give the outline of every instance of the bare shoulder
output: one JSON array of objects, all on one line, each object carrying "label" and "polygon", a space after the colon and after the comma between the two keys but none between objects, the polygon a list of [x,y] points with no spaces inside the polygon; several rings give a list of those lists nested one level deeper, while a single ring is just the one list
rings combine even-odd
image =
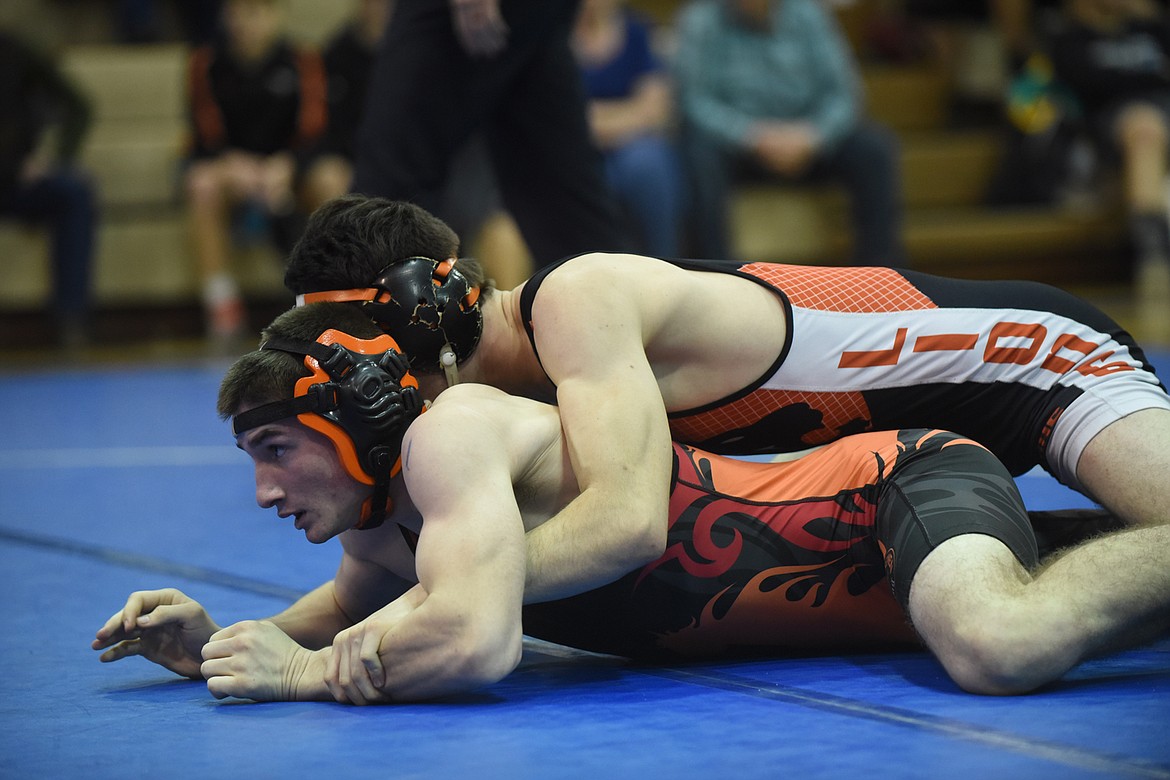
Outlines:
[{"label": "bare shoulder", "polygon": [[640,295],[665,281],[684,280],[687,274],[684,270],[666,261],[657,258],[635,254],[594,252],[581,255],[566,262],[544,279],[538,299],[556,298],[559,302],[583,299],[583,295],[608,299],[621,294]]},{"label": "bare shoulder", "polygon": [[475,383],[461,383],[443,390],[432,403],[425,414],[420,416],[411,427],[424,423],[432,425],[457,423],[478,424],[492,424],[514,411],[517,406],[524,407],[526,400],[513,396],[502,390],[491,385]]},{"label": "bare shoulder", "polygon": [[430,407],[412,423],[403,440],[403,470],[424,465],[429,468],[442,463],[448,471],[457,462],[478,468],[495,464],[509,464],[524,459],[524,453],[541,443],[545,445],[559,432],[559,420],[554,407],[536,401],[511,395],[497,388],[482,384],[468,383],[453,386],[440,393]]},{"label": "bare shoulder", "polygon": [[694,310],[696,280],[685,270],[666,261],[651,257],[629,254],[591,253],[572,259],[546,277],[534,302],[532,314],[534,334],[545,371],[557,382],[579,370],[590,371],[623,355],[634,359],[657,334],[672,327]]},{"label": "bare shoulder", "polygon": [[502,414],[507,395],[496,388],[486,385],[469,383],[456,385],[441,391],[426,411],[412,422],[403,439],[404,457],[408,447],[425,447],[430,451],[461,439],[459,433],[476,434],[486,427],[492,427],[492,421]]}]

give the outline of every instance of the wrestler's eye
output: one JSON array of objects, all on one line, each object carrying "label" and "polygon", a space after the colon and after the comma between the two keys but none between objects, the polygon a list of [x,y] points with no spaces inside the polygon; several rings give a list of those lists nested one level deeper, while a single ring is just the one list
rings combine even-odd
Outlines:
[{"label": "wrestler's eye", "polygon": [[279,459],[285,455],[287,451],[286,445],[280,444],[273,444],[268,448],[270,455],[273,459]]}]

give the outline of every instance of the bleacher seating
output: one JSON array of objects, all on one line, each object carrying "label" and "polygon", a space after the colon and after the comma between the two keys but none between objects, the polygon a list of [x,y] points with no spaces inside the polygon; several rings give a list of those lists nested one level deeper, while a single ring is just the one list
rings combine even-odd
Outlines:
[{"label": "bleacher seating", "polygon": [[[1000,156],[1000,140],[995,130],[948,128],[948,81],[923,66],[864,67],[870,112],[896,129],[901,137],[907,214],[906,245],[914,268],[954,276],[1031,278],[1068,284],[1115,280],[1122,274],[1114,262],[1123,226],[1114,208],[1070,212],[1063,209],[989,210],[981,203]],[[198,332],[198,293],[178,190],[178,164],[183,135],[183,70],[187,49],[180,43],[128,47],[109,43],[86,43],[67,46],[63,64],[95,101],[95,122],[83,159],[97,177],[103,211],[94,279],[96,304],[100,310],[190,308],[192,330]],[[742,257],[808,263],[836,263],[846,258],[849,238],[843,197],[836,191],[769,185],[740,190],[733,204],[734,241]],[[0,226],[0,259],[6,282],[0,289],[0,323],[6,315],[43,308],[49,289],[44,237],[6,222]],[[247,296],[284,301],[279,258],[268,248],[238,252],[236,271]],[[331,31],[338,20],[338,5],[324,0],[296,0],[291,26],[304,38],[309,30]],[[673,7],[677,0],[658,0],[658,5]]]},{"label": "bleacher seating", "polygon": [[[1117,205],[1107,203],[1090,208],[1036,207],[991,209],[984,204],[989,185],[1001,159],[1002,139],[997,128],[959,129],[948,127],[946,80],[922,66],[866,67],[863,72],[869,111],[878,120],[893,128],[900,136],[906,217],[904,237],[911,267],[928,272],[967,278],[1028,278],[1060,284],[1116,281],[1121,273],[1116,265],[1124,227]],[[739,191],[732,205],[734,239],[740,256],[753,259],[809,263],[839,263],[848,258],[849,232],[845,199],[837,189],[755,184]]]},{"label": "bleacher seating", "polygon": [[[94,269],[94,298],[97,309],[185,304],[198,300],[198,290],[179,191],[179,164],[184,136],[183,73],[188,49],[182,44],[123,46],[106,44],[71,46],[63,58],[64,69],[92,99],[95,119],[81,161],[97,180],[101,213]],[[5,223],[0,231],[0,257],[21,258],[0,295],[0,308],[25,309],[43,305],[48,296],[49,272],[46,261],[28,262],[28,258],[46,256],[46,237]],[[243,289],[251,295],[272,296],[282,293],[280,261],[268,247],[251,247],[234,257]]]}]

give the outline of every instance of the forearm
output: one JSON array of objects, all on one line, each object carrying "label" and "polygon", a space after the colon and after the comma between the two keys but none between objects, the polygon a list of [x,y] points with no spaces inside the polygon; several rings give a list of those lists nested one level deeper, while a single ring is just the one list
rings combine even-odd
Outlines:
[{"label": "forearm", "polygon": [[500,680],[515,668],[522,656],[522,632],[519,604],[510,609],[507,618],[489,619],[479,610],[468,610],[466,603],[451,603],[450,599],[428,597],[421,606],[382,637],[378,652],[386,675],[381,690],[389,701],[416,701],[473,690]]},{"label": "forearm", "polygon": [[290,667],[289,674],[296,681],[291,687],[292,693],[290,701],[333,701],[334,697],[326,683],[326,672],[332,652],[332,647],[326,647],[319,650],[305,650]]},{"label": "forearm", "polygon": [[745,148],[749,142],[751,130],[757,118],[714,98],[688,91],[679,96],[685,120],[706,135],[715,139],[726,148],[736,150]]},{"label": "forearm", "polygon": [[646,76],[631,96],[618,99],[597,99],[590,102],[590,117],[595,139],[602,148],[611,148],[639,135],[663,131],[670,119],[671,101],[669,88],[660,78]]},{"label": "forearm", "polygon": [[301,646],[314,650],[329,646],[336,634],[354,624],[340,607],[335,596],[334,581],[330,580],[307,594],[281,613],[268,619]]},{"label": "forearm", "polygon": [[585,492],[554,517],[526,534],[527,550],[527,569],[524,597],[525,603],[535,603],[569,597],[610,583],[660,557],[664,553],[668,524],[668,498],[665,492],[649,501],[616,503],[608,491],[593,490]]},{"label": "forearm", "polygon": [[639,133],[652,128],[652,124],[639,108],[629,101],[605,100],[594,100],[590,106],[590,120],[594,139],[602,149],[608,149],[619,145],[627,139]]}]

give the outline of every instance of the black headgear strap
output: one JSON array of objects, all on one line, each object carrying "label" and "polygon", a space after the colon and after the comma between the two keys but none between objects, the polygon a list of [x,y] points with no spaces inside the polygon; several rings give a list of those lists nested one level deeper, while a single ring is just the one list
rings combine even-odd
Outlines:
[{"label": "black headgear strap", "polygon": [[459,268],[456,257],[441,261],[423,257],[410,257],[394,262],[382,269],[368,288],[322,291],[297,295],[297,306],[323,301],[345,301],[362,303],[364,311],[401,345],[416,371],[438,372],[448,367],[443,361],[443,353],[448,350],[460,364],[474,352],[482,335],[483,323],[480,286],[472,284]]},{"label": "black headgear strap", "polygon": [[[399,384],[408,371],[406,360],[397,350],[386,350],[380,356],[358,353],[342,345],[273,337],[261,345],[261,349],[273,349],[313,358],[330,381],[323,382],[307,377],[297,384],[303,393],[292,398],[265,404],[237,415],[233,420],[233,432],[236,436],[255,427],[307,413],[317,415],[333,425],[321,431],[331,438],[347,470],[357,479],[363,473],[373,480],[374,492],[356,528],[377,528],[385,519],[390,480],[400,463],[401,440],[407,426],[423,408],[416,387]],[[357,463],[344,454],[351,450]],[[338,427],[345,439],[338,439]]]},{"label": "black headgear strap", "polygon": [[[305,413],[322,413],[336,410],[338,402],[336,388],[323,384],[310,385],[308,394],[262,405],[235,416],[232,421],[234,436],[260,426]],[[352,364],[352,360],[339,345],[326,346],[320,343],[272,337],[260,345],[261,350],[278,350],[297,355],[308,355],[316,360],[332,379],[339,379]]]}]

